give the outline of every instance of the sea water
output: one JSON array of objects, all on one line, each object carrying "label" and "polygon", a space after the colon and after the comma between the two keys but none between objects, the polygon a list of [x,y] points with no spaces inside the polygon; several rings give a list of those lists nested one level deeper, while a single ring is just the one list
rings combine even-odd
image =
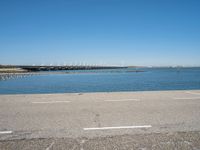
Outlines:
[{"label": "sea water", "polygon": [[132,91],[145,91],[178,90],[185,90],[200,89],[200,68],[196,67],[197,68],[142,68],[134,69],[136,68],[119,69],[97,70],[84,70],[68,71],[64,71],[61,73],[43,73],[38,75],[24,76],[20,78],[18,77],[0,81],[0,94],[27,94],[50,93],[71,93],[94,92],[109,92]]}]

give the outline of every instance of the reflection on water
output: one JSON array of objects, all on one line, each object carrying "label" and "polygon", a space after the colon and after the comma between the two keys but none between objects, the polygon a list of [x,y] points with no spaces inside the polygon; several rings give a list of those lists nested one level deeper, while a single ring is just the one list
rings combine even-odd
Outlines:
[{"label": "reflection on water", "polygon": [[33,75],[29,76],[25,75],[20,76],[4,77],[4,81],[0,80],[0,94],[14,94],[21,93],[19,94],[28,93],[55,93],[78,92],[97,92],[130,91],[135,91],[158,90],[173,90],[196,89],[200,89],[200,68],[144,68],[136,69],[131,68],[127,69],[120,69],[98,70],[79,70],[56,72],[50,74],[42,72],[40,75]]}]

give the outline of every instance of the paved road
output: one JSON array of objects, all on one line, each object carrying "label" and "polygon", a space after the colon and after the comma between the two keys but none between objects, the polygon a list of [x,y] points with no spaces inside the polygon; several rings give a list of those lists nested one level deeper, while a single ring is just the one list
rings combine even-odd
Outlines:
[{"label": "paved road", "polygon": [[[177,147],[181,149],[200,149],[200,145],[198,141],[200,137],[200,90],[194,90],[190,91],[184,91],[128,92],[104,93],[87,93],[65,94],[19,95],[0,95],[0,149],[70,149],[140,149],[162,149],[163,143],[165,147],[172,148]],[[38,148],[33,148],[35,146]]]}]

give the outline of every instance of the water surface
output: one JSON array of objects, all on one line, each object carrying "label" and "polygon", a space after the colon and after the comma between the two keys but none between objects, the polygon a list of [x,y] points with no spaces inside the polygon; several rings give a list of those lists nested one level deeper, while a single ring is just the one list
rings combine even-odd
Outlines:
[{"label": "water surface", "polygon": [[71,71],[65,74],[48,74],[27,76],[20,78],[14,78],[4,81],[0,81],[0,94],[26,94],[49,93],[64,93],[97,92],[107,92],[130,91],[139,91],[172,90],[185,90],[200,89],[200,68],[141,68],[136,70],[145,72],[135,72],[134,73],[135,69],[127,69],[96,70],[78,71]]}]

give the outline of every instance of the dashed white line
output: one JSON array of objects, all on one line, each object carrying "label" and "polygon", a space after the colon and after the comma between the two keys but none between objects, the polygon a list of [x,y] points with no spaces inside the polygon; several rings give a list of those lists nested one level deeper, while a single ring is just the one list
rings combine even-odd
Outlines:
[{"label": "dashed white line", "polygon": [[52,142],[49,147],[46,148],[46,150],[50,150],[54,144],[56,142]]},{"label": "dashed white line", "polygon": [[187,91],[184,93],[196,95],[200,95],[200,93],[193,92],[189,91]]},{"label": "dashed white line", "polygon": [[200,99],[200,97],[184,97],[186,98],[182,97],[184,98],[174,98],[172,99],[179,100],[192,100],[195,99],[193,100]]},{"label": "dashed white line", "polygon": [[130,101],[140,101],[140,99],[121,99],[117,100],[105,100],[103,101],[110,102],[117,102]]},{"label": "dashed white line", "polygon": [[11,131],[0,131],[0,134],[11,134],[13,132]]},{"label": "dashed white line", "polygon": [[146,128],[150,128],[153,126],[149,125],[145,125],[141,126],[125,126],[111,127],[106,127],[92,128],[84,128],[82,129],[86,131],[91,130],[107,130],[120,129],[133,129]]},{"label": "dashed white line", "polygon": [[46,104],[59,103],[70,103],[70,101],[48,101],[42,102],[36,101],[38,102],[32,102],[30,103],[37,104]]}]

